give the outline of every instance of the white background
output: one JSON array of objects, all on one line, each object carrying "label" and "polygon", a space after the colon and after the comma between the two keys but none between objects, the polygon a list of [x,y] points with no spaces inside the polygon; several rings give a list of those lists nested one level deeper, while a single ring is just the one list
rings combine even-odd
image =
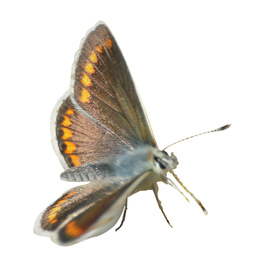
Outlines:
[{"label": "white background", "polygon": [[[1,215],[1,259],[178,259],[270,259],[270,202],[271,106],[270,102],[271,66],[271,10],[270,1],[169,1],[79,1],[25,1],[2,1],[0,5],[1,39],[0,43],[1,89]],[[122,229],[117,232],[113,229],[99,237],[90,239],[70,247],[56,246],[50,239],[33,235],[33,225],[39,213],[66,190],[77,184],[61,182],[59,178],[62,168],[51,146],[50,137],[50,116],[55,103],[68,88],[73,57],[85,32],[100,20],[105,21],[114,34],[122,50],[146,108],[160,149],[184,137],[231,123],[231,128],[224,132],[210,134],[184,142],[171,148],[178,157],[180,164],[176,172],[189,189],[202,201],[210,215],[205,216],[195,202],[188,203],[174,190],[168,186],[160,184],[160,196],[166,213],[174,228],[168,226],[158,208],[152,192],[141,192],[130,198],[126,221]]]}]

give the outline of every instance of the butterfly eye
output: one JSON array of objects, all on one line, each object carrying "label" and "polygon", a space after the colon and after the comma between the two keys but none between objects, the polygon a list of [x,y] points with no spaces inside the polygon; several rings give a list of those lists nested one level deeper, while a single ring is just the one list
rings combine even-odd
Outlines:
[{"label": "butterfly eye", "polygon": [[160,168],[164,170],[164,169],[168,168],[166,167],[167,165],[162,159],[155,156],[154,155],[154,160],[156,164],[158,164]]}]

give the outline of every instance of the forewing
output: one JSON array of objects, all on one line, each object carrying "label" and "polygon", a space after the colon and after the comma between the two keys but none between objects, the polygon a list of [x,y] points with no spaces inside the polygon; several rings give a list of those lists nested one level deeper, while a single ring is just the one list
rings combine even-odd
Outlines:
[{"label": "forewing", "polygon": [[74,96],[79,105],[86,111],[112,130],[117,131],[121,129],[125,137],[125,133],[134,134],[145,143],[156,145],[153,137],[146,117],[124,58],[112,34],[108,28],[104,23],[99,23],[94,30],[89,32],[83,41],[81,49],[78,54],[74,69]]},{"label": "forewing", "polygon": [[[104,23],[98,23],[94,29],[89,31],[84,39],[82,40],[80,48],[76,55],[72,73],[71,87],[68,98],[61,101],[58,105],[56,112],[60,107],[57,117],[62,119],[56,121],[56,137],[59,143],[56,150],[60,152],[64,158],[65,163],[68,167],[81,165],[72,162],[70,154],[65,153],[66,148],[61,149],[60,145],[68,141],[63,140],[63,128],[62,124],[68,110],[67,109],[71,103],[77,114],[81,113],[80,120],[74,121],[70,128],[68,128],[66,136],[70,136],[69,129],[73,134],[71,138],[73,139],[71,146],[78,148],[77,158],[81,163],[90,162],[111,153],[120,152],[123,147],[131,149],[141,143],[156,145],[148,120],[125,61],[119,48],[112,34]],[[86,121],[92,121],[93,126],[89,129],[82,130],[82,135],[79,134],[80,126],[86,124]],[[92,140],[82,144],[88,137]],[[72,127],[78,128],[74,132]],[[109,139],[114,141],[108,142],[107,134]],[[100,155],[95,157],[96,152]],[[100,130],[103,134],[99,135]]]},{"label": "forewing", "polygon": [[99,235],[105,232],[115,225],[120,216],[128,196],[132,194],[137,187],[149,174],[149,172],[138,174],[138,175],[125,182],[123,182],[122,178],[116,178],[99,182],[92,183],[85,185],[79,186],[68,191],[44,211],[38,219],[35,226],[35,233],[42,235],[50,235],[53,241],[61,245],[70,245],[91,237]]}]

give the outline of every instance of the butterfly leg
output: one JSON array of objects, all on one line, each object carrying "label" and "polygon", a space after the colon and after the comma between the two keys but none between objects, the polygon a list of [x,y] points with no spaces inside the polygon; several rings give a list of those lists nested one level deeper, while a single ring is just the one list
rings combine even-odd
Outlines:
[{"label": "butterfly leg", "polygon": [[126,216],[126,214],[128,207],[127,208],[128,202],[127,204],[128,200],[127,198],[125,205],[123,214],[121,223],[120,226],[114,231],[118,231],[122,226],[125,220]]},{"label": "butterfly leg", "polygon": [[158,196],[158,185],[155,183],[153,187],[153,191],[159,207],[168,224],[171,226],[169,227],[172,227],[164,211],[160,200]]}]

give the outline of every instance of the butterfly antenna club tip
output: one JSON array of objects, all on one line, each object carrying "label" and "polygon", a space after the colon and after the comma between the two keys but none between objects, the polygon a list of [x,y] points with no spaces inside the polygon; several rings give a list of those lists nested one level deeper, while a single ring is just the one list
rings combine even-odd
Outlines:
[{"label": "butterfly antenna club tip", "polygon": [[231,125],[232,124],[229,124],[225,125],[217,129],[217,131],[222,131],[228,129]]}]

